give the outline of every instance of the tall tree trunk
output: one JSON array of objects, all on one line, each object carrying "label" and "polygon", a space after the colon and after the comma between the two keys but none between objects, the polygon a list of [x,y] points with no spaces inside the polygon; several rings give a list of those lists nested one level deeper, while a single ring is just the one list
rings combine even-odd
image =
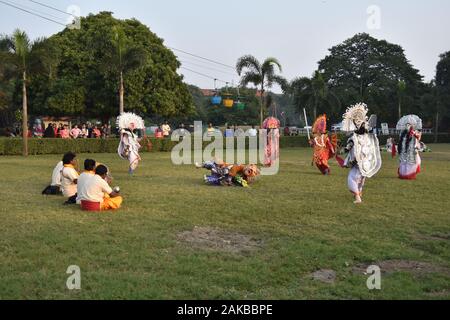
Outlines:
[{"label": "tall tree trunk", "polygon": [[398,119],[401,119],[402,115],[402,99],[403,98],[399,97],[398,112]]},{"label": "tall tree trunk", "polygon": [[314,105],[313,113],[314,115],[313,121],[315,121],[316,118],[317,120],[317,102],[315,102]]},{"label": "tall tree trunk", "polygon": [[264,86],[262,83],[261,87],[260,98],[260,124],[261,128],[262,128],[264,120],[264,90]]},{"label": "tall tree trunk", "polygon": [[438,139],[439,127],[439,111],[436,112],[436,117],[435,122],[436,120],[434,133],[435,135],[434,142],[437,143],[438,143]]},{"label": "tall tree trunk", "polygon": [[24,70],[23,75],[23,89],[22,87],[23,92],[23,96],[22,117],[22,125],[23,145],[23,156],[28,156],[28,125],[27,104],[27,98],[26,77],[26,73]]},{"label": "tall tree trunk", "polygon": [[124,88],[123,73],[121,70],[120,75],[120,85],[119,94],[120,108],[119,110],[120,114],[124,113]]}]

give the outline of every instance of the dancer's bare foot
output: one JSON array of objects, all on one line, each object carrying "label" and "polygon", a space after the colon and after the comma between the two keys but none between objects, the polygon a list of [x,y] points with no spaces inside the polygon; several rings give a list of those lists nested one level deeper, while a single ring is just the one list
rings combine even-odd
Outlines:
[{"label": "dancer's bare foot", "polygon": [[360,204],[362,203],[362,199],[361,196],[357,195],[356,194],[354,204]]},{"label": "dancer's bare foot", "polygon": [[198,170],[199,169],[203,167],[204,166],[199,163],[197,162],[196,161],[195,166]]}]

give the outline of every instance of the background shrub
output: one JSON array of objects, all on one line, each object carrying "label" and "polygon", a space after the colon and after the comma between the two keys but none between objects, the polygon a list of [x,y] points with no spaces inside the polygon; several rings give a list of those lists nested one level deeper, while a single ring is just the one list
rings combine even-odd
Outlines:
[{"label": "background shrub", "polygon": [[[117,152],[117,148],[120,140],[115,138],[107,139],[79,139],[75,140],[71,139],[45,139],[29,138],[29,155],[54,154],[62,154],[69,151],[77,153],[113,153]],[[142,147],[141,152],[170,152],[178,142],[167,139],[158,139],[146,137],[141,142]],[[19,138],[10,138],[2,137],[0,140],[0,155],[20,155],[22,152],[22,140]],[[280,148],[286,148],[309,147],[307,136],[300,136],[286,137],[282,136],[280,139]],[[438,143],[450,143],[450,134],[440,134],[438,137]],[[423,141],[427,144],[434,143],[434,135],[423,135]],[[387,136],[379,136],[381,146],[386,144]],[[344,135],[338,135],[343,145],[348,138]],[[203,148],[210,143],[205,141],[203,144]],[[248,140],[246,140],[246,146],[248,149]]]}]

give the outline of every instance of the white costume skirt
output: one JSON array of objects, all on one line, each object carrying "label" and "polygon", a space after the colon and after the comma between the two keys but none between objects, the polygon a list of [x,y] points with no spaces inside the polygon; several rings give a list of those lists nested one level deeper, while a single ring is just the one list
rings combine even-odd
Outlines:
[{"label": "white costume skirt", "polygon": [[131,151],[129,154],[128,158],[130,163],[130,167],[133,171],[134,170],[137,168],[140,158],[137,152]]},{"label": "white costume skirt", "polygon": [[348,177],[348,187],[351,192],[356,195],[361,195],[362,191],[365,181],[366,178],[362,176],[358,166],[354,166],[350,171]]},{"label": "white costume skirt", "polygon": [[398,172],[400,180],[401,179],[412,180],[416,179],[417,174],[420,173],[421,169],[421,159],[419,155],[417,155],[416,158],[416,163],[414,164],[410,164],[406,162],[401,162],[399,168]]}]

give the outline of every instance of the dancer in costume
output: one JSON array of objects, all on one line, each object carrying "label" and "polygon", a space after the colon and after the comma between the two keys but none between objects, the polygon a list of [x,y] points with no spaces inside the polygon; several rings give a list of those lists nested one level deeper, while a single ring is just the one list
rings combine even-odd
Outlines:
[{"label": "dancer in costume", "polygon": [[343,117],[343,132],[352,133],[348,141],[345,149],[348,154],[343,165],[351,169],[348,178],[348,185],[349,189],[353,194],[355,198],[354,204],[362,203],[362,194],[363,188],[366,178],[371,178],[380,170],[382,162],[381,157],[378,138],[374,133],[369,133],[372,129],[376,127],[376,116],[372,116],[369,121],[367,117],[368,109],[366,104],[360,103],[348,108]]},{"label": "dancer in costume", "polygon": [[211,175],[204,175],[204,182],[210,185],[221,186],[231,186],[235,185],[237,186],[248,187],[248,185],[254,181],[256,177],[260,174],[259,168],[255,165],[245,165],[229,164],[217,160],[209,161],[202,164],[196,163],[196,168],[204,168],[211,171]]},{"label": "dancer in costume", "polygon": [[277,118],[273,117],[269,117],[264,120],[262,128],[267,130],[267,140],[265,141],[264,166],[270,167],[279,160],[279,140],[280,134],[279,130],[280,126],[280,122]]},{"label": "dancer in costume", "polygon": [[337,141],[337,137],[335,134],[332,139],[330,139],[327,132],[327,124],[326,115],[321,115],[315,122],[313,126],[312,130],[314,137],[310,142],[310,145],[314,148],[313,161],[316,165],[323,175],[330,175],[330,168],[328,162],[329,159],[333,157],[336,153]]},{"label": "dancer in costume", "polygon": [[138,137],[134,130],[140,130],[145,129],[144,122],[142,118],[133,113],[122,113],[117,119],[117,126],[119,129],[121,140],[118,148],[118,152],[119,156],[123,159],[127,159],[130,163],[129,168],[129,174],[132,175],[135,169],[136,169],[141,158],[139,154],[140,145],[138,141]]},{"label": "dancer in costume", "polygon": [[422,121],[417,115],[409,115],[401,118],[397,124],[396,130],[401,131],[398,147],[398,151],[400,162],[398,173],[400,179],[414,180],[421,169],[421,159],[419,153],[422,147],[420,141],[421,139]]}]

